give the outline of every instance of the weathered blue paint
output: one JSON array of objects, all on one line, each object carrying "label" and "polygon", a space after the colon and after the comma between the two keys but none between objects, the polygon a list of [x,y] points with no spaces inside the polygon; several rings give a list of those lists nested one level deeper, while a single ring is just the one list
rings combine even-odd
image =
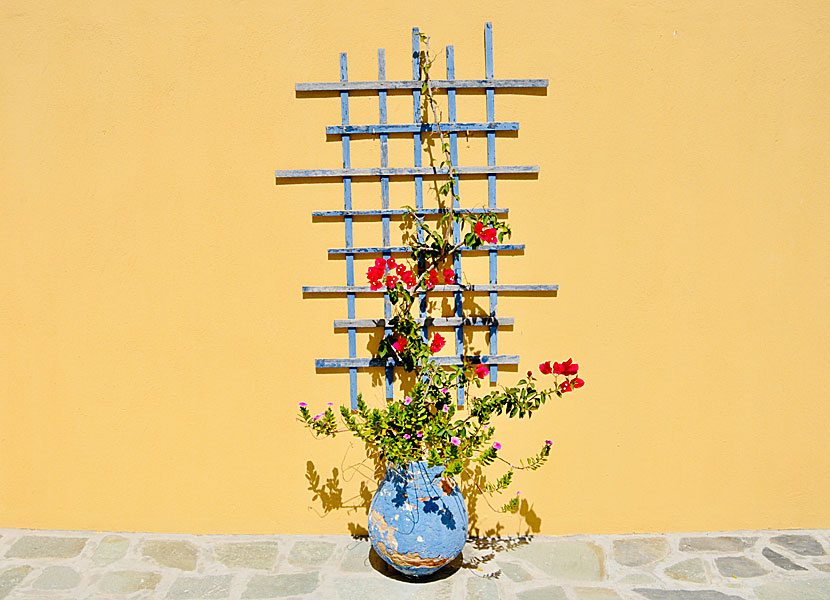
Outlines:
[{"label": "weathered blue paint", "polygon": [[[332,248],[328,249],[328,254],[383,254],[387,253],[400,254],[411,254],[412,248],[408,246],[391,246],[389,247],[376,247]],[[463,246],[459,248],[459,252],[511,251],[521,251],[525,249],[525,244],[491,244],[474,249],[467,246]]]},{"label": "weathered blue paint", "polygon": [[[345,90],[353,91],[358,90],[416,90],[420,91],[422,83],[418,78],[418,74],[415,72],[413,80],[369,81],[296,83],[295,88],[296,92],[313,92],[328,91],[337,92]],[[436,89],[454,88],[458,89],[481,88],[491,87],[496,88],[546,88],[548,84],[548,79],[482,79],[440,80],[431,80],[432,86]],[[417,32],[417,27],[412,30]]]},{"label": "weathered blue paint", "polygon": [[[347,216],[401,216],[409,214],[409,211],[402,209],[391,209],[387,210],[351,210],[313,211],[311,216],[324,217]],[[498,214],[508,214],[510,209],[504,208],[474,208],[470,209],[460,209],[455,212],[469,214],[483,214],[491,212]],[[449,209],[422,209],[414,211],[418,216],[444,214],[448,213]]]},{"label": "weathered blue paint", "polygon": [[[385,384],[386,398],[391,401],[394,391],[393,385],[394,375],[394,369],[391,365],[385,368]],[[387,122],[387,91],[379,91],[379,121],[383,127]],[[381,188],[382,210],[389,210],[389,177],[381,177]],[[388,168],[388,136],[385,132],[380,135],[381,149],[381,168]],[[390,246],[390,215],[382,215],[382,242],[384,246]],[[385,49],[378,49],[378,81],[386,80]],[[388,322],[392,315],[392,307],[390,298],[388,293],[384,293],[384,310],[385,320]],[[391,329],[386,326],[384,334],[388,337],[391,333]],[[386,261],[392,256],[386,252],[383,257]]]},{"label": "weathered blue paint", "polygon": [[[425,177],[444,177],[448,172],[447,168],[417,165],[413,167],[361,168],[289,170],[275,170],[276,179],[293,178],[320,178],[343,177],[380,177],[384,176],[395,177],[417,175],[416,180]],[[458,175],[464,176],[497,174],[531,174],[539,172],[539,167],[535,165],[520,165],[516,166],[460,166],[455,168]],[[418,150],[420,153],[420,134],[417,135]],[[420,155],[417,162],[421,162]]]},{"label": "weathered blue paint", "polygon": [[[456,105],[456,88],[447,88],[448,100],[448,122],[453,123],[457,120]],[[448,45],[446,49],[446,58],[447,80],[455,80],[454,53],[454,46]],[[461,356],[464,352],[464,343],[463,322],[455,327],[455,338],[456,354]],[[458,155],[457,132],[449,132],[451,165],[458,165]],[[461,253],[456,253],[453,258],[453,268],[456,282],[462,282]],[[463,294],[459,291],[454,294],[454,313],[457,318],[463,316]],[[465,399],[465,389],[460,379],[456,386],[457,404],[463,407]],[[454,176],[453,181],[456,192],[452,200],[453,209],[458,210],[460,206],[458,198],[460,194],[459,178]],[[457,245],[460,241],[460,223],[453,221],[453,243]]]},{"label": "weathered blue paint", "polygon": [[[454,327],[457,325],[462,324],[466,327],[512,326],[514,323],[514,318],[510,317],[495,317],[484,316],[480,317],[428,317],[424,319],[419,318],[415,320],[419,323],[434,327]],[[346,328],[350,327],[363,328],[371,328],[386,327],[388,319],[334,319],[334,328]]]},{"label": "weathered blue paint", "polygon": [[[519,355],[469,355],[467,356],[435,356],[429,359],[440,365],[460,365],[464,363],[492,365],[499,364],[519,364]],[[392,358],[361,358],[321,359],[315,359],[315,367],[319,369],[328,368],[353,368],[384,367],[388,365],[401,366]]]},{"label": "weathered blue paint", "polygon": [[393,466],[389,468],[371,502],[368,521],[369,536],[374,549],[383,560],[405,575],[417,577],[431,574],[450,562],[461,552],[466,541],[468,528],[468,515],[464,499],[458,487],[451,477],[444,475],[445,466],[428,467],[426,462],[415,462],[408,465],[406,469]]},{"label": "weathered blue paint", "polygon": [[[488,80],[494,79],[493,56],[492,23],[487,22],[485,26],[485,75]],[[495,148],[495,132],[487,132],[487,151],[488,165],[493,167],[496,163]],[[497,272],[497,264],[498,256],[497,252],[489,251],[489,274],[490,284],[497,284],[498,277]],[[496,175],[488,175],[488,208],[496,208]],[[494,88],[488,87],[486,91],[486,110],[488,120],[494,120]],[[498,326],[491,326],[489,340],[490,354],[498,354]],[[497,291],[489,294],[490,314],[495,317],[497,313]],[[498,383],[498,367],[494,366],[490,371],[490,383]]]},{"label": "weathered blue paint", "polygon": [[[420,47],[419,28],[415,27],[412,30],[412,74],[413,80],[420,80]],[[421,82],[417,87],[413,89],[413,124],[421,124]],[[420,130],[413,133],[414,149],[414,165],[419,168],[422,164],[422,158],[421,135]],[[416,210],[423,210],[423,178],[415,176],[415,184]],[[425,318],[427,310],[427,302],[425,293],[419,293],[418,298],[419,316]],[[416,237],[419,243],[423,242],[424,233],[419,223],[416,227]],[[419,274],[425,269],[425,261],[419,258],[417,269]],[[428,337],[428,328],[426,324],[421,330],[422,338],[426,341]]]},{"label": "weathered blue paint", "polygon": [[[438,126],[433,123],[387,124],[383,120],[381,124],[371,125],[326,126],[326,134],[331,135],[356,134],[376,134],[428,132],[437,132]],[[519,131],[519,122],[463,122],[461,123],[444,123],[440,125],[442,131],[446,132],[489,131]],[[379,94],[386,94],[386,92],[379,92]]]},{"label": "weathered blue paint", "polygon": [[[437,285],[429,293],[453,293],[460,290],[466,293],[499,292],[515,293],[554,292],[558,291],[558,284],[473,284],[469,285]],[[303,293],[312,294],[351,293],[372,294],[383,294],[382,290],[373,290],[368,286],[303,286]]]},{"label": "weathered blue paint", "polygon": [[[357,409],[357,368],[349,368],[350,386],[350,404],[352,409]],[[348,90],[340,93],[341,101],[341,119],[344,126],[349,125],[349,113]],[[347,134],[342,137],[343,169],[350,169],[350,138]],[[343,177],[344,189],[344,210],[352,210],[351,178]],[[346,257],[346,269],[347,285],[354,287],[354,256],[351,252]],[[345,242],[347,248],[351,248],[353,244],[353,219],[349,216],[344,217],[345,225]],[[348,328],[348,334],[349,354],[350,358],[356,357],[356,328]],[[340,73],[341,81],[348,81],[347,53],[340,53]],[[347,309],[349,318],[355,318],[355,293],[347,293]]]}]

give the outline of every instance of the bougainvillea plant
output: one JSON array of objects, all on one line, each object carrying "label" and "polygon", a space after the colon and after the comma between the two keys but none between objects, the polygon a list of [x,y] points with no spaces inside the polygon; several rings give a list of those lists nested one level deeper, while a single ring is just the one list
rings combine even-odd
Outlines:
[{"label": "bougainvillea plant", "polygon": [[[387,325],[390,331],[380,342],[376,354],[378,359],[392,359],[413,375],[411,387],[381,408],[370,408],[359,394],[356,411],[342,405],[339,410],[342,423],[338,423],[332,403],[316,415],[304,401],[299,404],[299,420],[317,436],[332,436],[349,431],[373,449],[380,460],[404,468],[412,461],[426,461],[429,466],[444,465],[448,474],[470,476],[479,492],[491,494],[503,492],[509,487],[516,469],[536,470],[545,463],[550,453],[552,442],[546,439],[536,454],[518,461],[503,459],[493,423],[495,417],[530,418],[553,396],[561,397],[585,385],[578,375],[578,365],[571,360],[540,363],[538,377],[531,370],[513,386],[503,387],[482,395],[471,394],[471,385],[481,388],[481,381],[489,375],[489,368],[478,361],[459,365],[440,365],[432,358],[444,347],[446,340],[438,332],[426,337],[422,325],[413,313],[414,301],[437,286],[458,284],[452,261],[461,248],[483,249],[511,235],[510,227],[493,213],[468,213],[446,208],[435,223],[428,223],[410,207],[406,216],[410,228],[421,233],[406,240],[411,248],[410,261],[400,262],[394,258],[377,258],[366,274],[372,290],[383,290],[388,294],[393,314]],[[421,53],[421,75],[424,106],[432,109],[441,142],[447,181],[438,188],[439,204],[444,207],[458,198],[449,145],[444,138],[429,76],[431,62],[427,36],[421,35],[427,49]],[[492,483],[475,478],[473,469],[497,462],[508,464],[507,471]],[[455,389],[464,388],[467,404],[459,411],[454,400]],[[519,497],[514,497],[500,509],[515,512],[519,505]]]}]

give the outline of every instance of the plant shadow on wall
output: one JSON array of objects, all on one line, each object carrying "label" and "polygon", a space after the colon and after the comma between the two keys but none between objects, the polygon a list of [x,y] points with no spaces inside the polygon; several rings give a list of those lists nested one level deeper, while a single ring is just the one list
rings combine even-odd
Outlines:
[{"label": "plant shadow on wall", "polygon": [[[453,566],[474,568],[493,557],[497,549],[527,541],[527,537],[499,539],[503,534],[521,531],[525,537],[541,531],[541,520],[530,501],[518,493],[497,501],[511,486],[516,471],[540,469],[547,462],[553,442],[541,439],[536,452],[525,458],[514,457],[514,447],[503,450],[494,425],[500,417],[519,420],[529,419],[547,403],[585,385],[573,360],[540,363],[537,372],[529,370],[513,386],[487,386],[498,379],[491,366],[516,371],[517,356],[499,355],[489,343],[501,324],[496,315],[473,298],[481,293],[554,291],[556,286],[489,285],[472,289],[460,270],[460,252],[483,256],[520,251],[523,246],[504,243],[513,231],[495,208],[460,209],[455,154],[443,131],[429,71],[432,62],[427,36],[420,36],[427,48],[420,53],[423,113],[432,112],[434,129],[440,139],[440,156],[436,140],[428,135],[425,144],[437,181],[434,188],[440,210],[431,212],[404,206],[402,241],[410,255],[406,261],[385,250],[365,272],[369,287],[350,292],[384,294],[386,319],[369,323],[374,329],[366,345],[373,358],[345,364],[370,368],[373,387],[385,386],[387,368],[394,367],[401,389],[371,406],[352,388],[351,404],[334,409],[331,401],[319,412],[300,401],[298,419],[316,438],[351,433],[364,444],[361,460],[353,463],[347,450],[339,466],[322,473],[311,460],[306,463],[306,477],[314,508],[321,517],[343,509],[361,516],[347,525],[352,536],[369,536],[376,557],[406,576],[439,577]],[[494,551],[465,562],[459,558],[470,535],[477,549]],[[521,525],[482,518],[485,509],[514,517]],[[463,332],[450,355],[440,353],[453,333],[441,335],[440,331]],[[473,330],[483,331],[489,348],[475,349]],[[360,326],[351,320],[350,341]],[[491,466],[496,475],[484,473]]]}]

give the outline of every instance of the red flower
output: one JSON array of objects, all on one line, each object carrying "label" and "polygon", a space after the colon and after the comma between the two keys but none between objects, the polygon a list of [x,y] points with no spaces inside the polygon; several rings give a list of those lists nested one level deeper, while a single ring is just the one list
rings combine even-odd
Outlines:
[{"label": "red flower", "polygon": [[497,230],[493,228],[484,229],[484,224],[478,221],[474,227],[474,231],[476,234],[482,241],[490,243],[497,243]]},{"label": "red flower", "polygon": [[585,381],[578,377],[571,380],[571,385],[572,383],[573,388],[579,388],[585,385]]},{"label": "red flower", "polygon": [[407,343],[407,338],[400,336],[398,336],[397,340],[392,344],[393,348],[400,353],[405,347]]},{"label": "red flower", "polygon": [[547,361],[539,365],[539,369],[542,374],[551,374],[552,372],[550,361]]},{"label": "red flower", "polygon": [[377,267],[381,269],[381,270],[385,269],[386,262],[381,258],[376,258],[375,263],[375,267]]},{"label": "red flower", "polygon": [[489,368],[482,364],[478,364],[475,369],[475,374],[479,379],[483,379],[485,377],[489,374]]},{"label": "red flower", "polygon": [[394,257],[390,257],[386,262],[386,263],[390,269],[392,269],[396,267],[396,261]]},{"label": "red flower", "polygon": [[430,346],[430,350],[433,354],[439,351],[445,346],[446,341],[441,335],[436,333],[434,337]]},{"label": "red flower", "polygon": [[396,273],[400,276],[402,276],[405,271],[407,270],[405,266],[406,265],[400,264],[396,266]]},{"label": "red flower", "polygon": [[382,286],[380,281],[378,280],[371,280],[370,283],[370,289],[374,291],[379,290]]},{"label": "red flower", "polygon": [[455,278],[455,274],[453,269],[444,269],[443,274],[444,280],[446,284],[453,284],[456,282]]},{"label": "red flower", "polygon": [[533,376],[532,371],[528,370],[526,374],[528,378],[532,378]]},{"label": "red flower", "polygon": [[398,276],[390,275],[386,277],[386,286],[390,288],[395,287],[396,284],[398,280]]},{"label": "red flower", "polygon": [[416,283],[416,279],[414,275],[411,270],[403,270],[405,271],[401,274],[401,278],[407,287],[413,287]]},{"label": "red flower", "polygon": [[560,391],[564,393],[565,392],[567,392],[572,391],[571,382],[567,380],[564,380],[559,386]]},{"label": "red flower", "polygon": [[439,278],[437,270],[434,268],[427,272],[428,277],[425,282],[428,289],[432,289],[434,287],[439,284]]},{"label": "red flower", "polygon": [[553,368],[553,372],[557,374],[568,375],[575,375],[578,371],[579,364],[573,363],[572,359],[569,358],[568,360],[562,363],[554,363]]}]

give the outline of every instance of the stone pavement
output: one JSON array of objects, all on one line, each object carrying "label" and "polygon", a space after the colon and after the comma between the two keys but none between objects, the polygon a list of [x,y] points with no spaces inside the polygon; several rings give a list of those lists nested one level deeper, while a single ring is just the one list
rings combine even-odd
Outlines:
[{"label": "stone pavement", "polygon": [[692,534],[543,536],[470,540],[461,557],[424,582],[411,582],[392,573],[372,550],[368,541],[344,536],[188,535],[0,529],[0,600],[169,599],[173,600],[289,598],[351,600],[383,598],[407,600],[683,600],[830,600],[830,531],[760,531]]}]

